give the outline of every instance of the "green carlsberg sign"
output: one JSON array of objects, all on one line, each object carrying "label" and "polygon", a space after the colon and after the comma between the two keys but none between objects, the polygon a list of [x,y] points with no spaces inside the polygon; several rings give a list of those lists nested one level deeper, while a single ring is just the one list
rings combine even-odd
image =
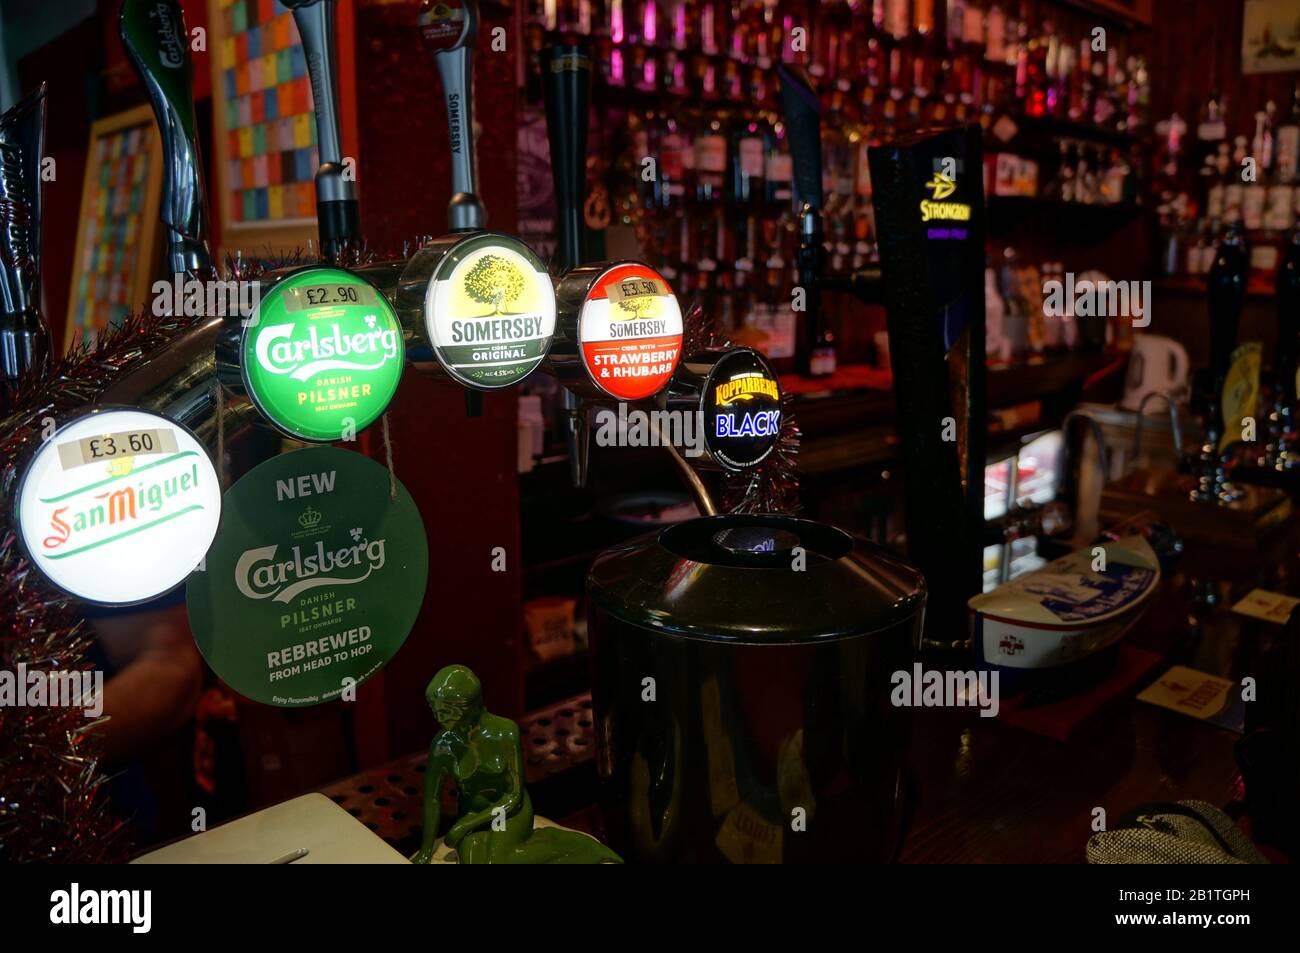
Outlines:
[{"label": "green carlsberg sign", "polygon": [[398,483],[394,499],[386,469],[358,452],[320,446],[273,457],[245,475],[225,496],[221,527],[203,568],[190,576],[187,593],[190,624],[200,651],[219,677],[244,696],[273,706],[302,707],[334,700],[378,671],[402,646],[419,611],[427,579],[428,550],[421,518],[407,491]]},{"label": "green carlsberg sign", "polygon": [[256,318],[242,331],[241,364],[244,386],[259,411],[282,431],[302,440],[328,442],[347,438],[374,422],[385,410],[396,390],[403,370],[404,350],[400,325],[389,302],[367,280],[338,268],[311,267],[292,273],[275,284],[263,297]]}]

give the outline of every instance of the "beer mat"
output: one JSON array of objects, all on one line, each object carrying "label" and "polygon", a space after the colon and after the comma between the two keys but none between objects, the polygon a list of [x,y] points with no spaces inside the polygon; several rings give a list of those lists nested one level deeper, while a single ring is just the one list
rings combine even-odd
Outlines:
[{"label": "beer mat", "polygon": [[1081,692],[1045,704],[1034,704],[1032,693],[1028,692],[1002,701],[998,717],[1003,722],[1061,742],[1068,741],[1075,731],[1113,699],[1132,690],[1161,659],[1157,653],[1122,644],[1114,669],[1109,676]]},{"label": "beer mat", "polygon": [[1232,607],[1232,612],[1278,624],[1286,624],[1295,605],[1300,604],[1300,599],[1256,587]]},{"label": "beer mat", "polygon": [[1244,732],[1245,705],[1239,683],[1183,666],[1174,666],[1136,697],[1140,700],[1190,716],[1238,733]]},{"label": "beer mat", "polygon": [[793,394],[819,393],[829,391],[862,390],[890,391],[892,387],[892,373],[872,366],[863,364],[840,366],[833,375],[813,377],[808,377],[797,374],[785,374],[780,376],[779,382],[783,392]]}]

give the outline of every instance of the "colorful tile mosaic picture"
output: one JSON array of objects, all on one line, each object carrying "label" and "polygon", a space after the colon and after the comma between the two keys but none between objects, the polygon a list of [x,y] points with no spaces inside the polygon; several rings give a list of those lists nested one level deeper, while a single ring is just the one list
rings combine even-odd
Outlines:
[{"label": "colorful tile mosaic picture", "polygon": [[315,219],[314,175],[317,166],[316,135],[311,88],[303,50],[292,15],[278,0],[219,0],[222,40],[220,77],[216,91],[223,99],[226,172],[222,186],[227,192],[228,225],[275,224]]},{"label": "colorful tile mosaic picture", "polygon": [[69,306],[67,343],[91,342],[100,331],[120,325],[127,315],[143,307],[145,301],[139,300],[141,275],[152,271],[154,221],[158,214],[158,181],[161,173],[158,134],[147,108],[142,121],[93,134],[85,182],[72,289]]}]

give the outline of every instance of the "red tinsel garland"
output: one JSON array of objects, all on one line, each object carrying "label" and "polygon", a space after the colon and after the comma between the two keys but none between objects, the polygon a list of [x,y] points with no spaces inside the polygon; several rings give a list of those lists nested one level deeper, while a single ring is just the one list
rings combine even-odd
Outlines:
[{"label": "red tinsel garland", "polygon": [[[13,496],[21,468],[54,428],[94,401],[107,385],[201,318],[142,316],[129,317],[119,328],[100,336],[94,346],[77,348],[51,366],[33,371],[15,396],[15,410],[0,426],[0,573],[0,669],[15,673],[19,664],[40,672],[89,670],[86,654],[93,637],[85,627],[79,604],[48,585],[27,560],[14,532]],[[127,846],[123,823],[111,815],[99,760],[100,748],[94,729],[98,722],[89,721],[80,707],[39,706],[0,707],[0,862],[102,863],[123,860]]]},{"label": "red tinsel garland", "polygon": [[[0,602],[0,670],[16,673],[21,662],[32,672],[85,671],[91,668],[85,655],[93,640],[78,603],[47,584],[26,558],[14,532],[14,494],[21,469],[46,437],[80,410],[94,403],[109,385],[205,317],[142,314],[128,317],[119,327],[101,334],[93,345],[77,347],[48,367],[33,369],[15,395],[12,413],[0,423]],[[79,707],[38,706],[0,707],[0,863],[35,862],[100,863],[124,860],[129,845],[124,823],[110,814],[95,725]],[[316,262],[298,253],[253,261],[226,261],[225,277],[250,281],[272,269]],[[364,247],[345,252],[346,265],[354,265],[375,259]]]}]

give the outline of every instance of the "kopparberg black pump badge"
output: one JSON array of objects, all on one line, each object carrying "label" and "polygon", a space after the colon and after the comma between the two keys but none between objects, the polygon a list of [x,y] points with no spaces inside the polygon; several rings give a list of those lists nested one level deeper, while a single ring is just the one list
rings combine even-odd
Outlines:
[{"label": "kopparberg black pump badge", "polygon": [[704,416],[705,440],[712,457],[726,467],[738,470],[748,468],[762,461],[774,447],[781,428],[781,392],[775,373],[760,353],[747,349],[738,349],[723,356],[714,367],[704,389],[701,408]]}]

